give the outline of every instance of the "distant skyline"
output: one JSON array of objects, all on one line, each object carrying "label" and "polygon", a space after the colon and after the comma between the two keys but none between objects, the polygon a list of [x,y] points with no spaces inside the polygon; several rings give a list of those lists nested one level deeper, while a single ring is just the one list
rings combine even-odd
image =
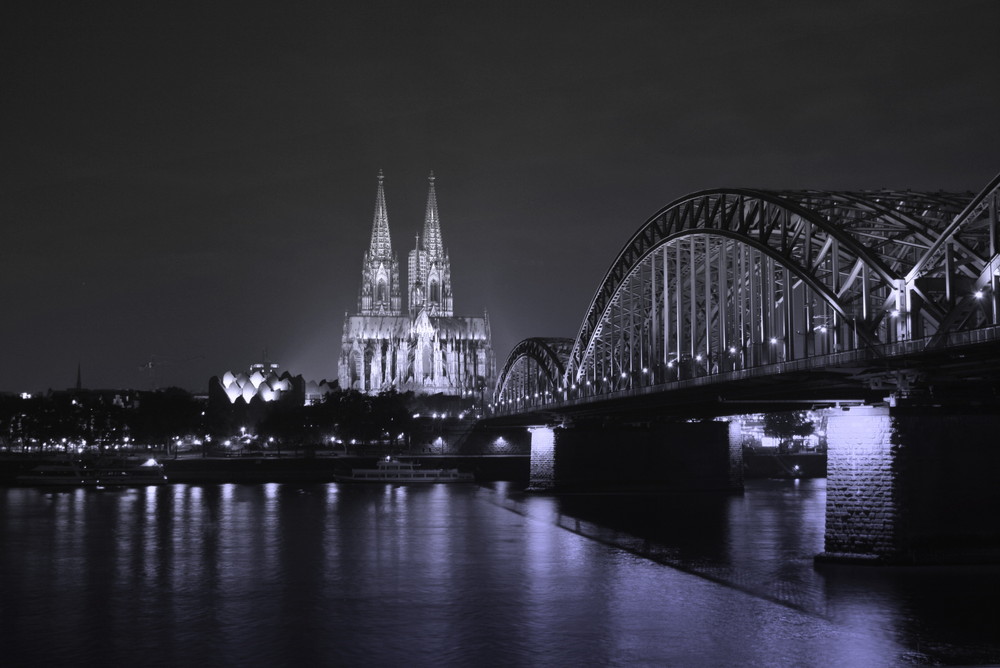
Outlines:
[{"label": "distant skyline", "polygon": [[619,250],[649,216],[688,192],[720,187],[979,191],[1000,169],[1000,127],[997,123],[1000,4],[990,0],[876,2],[644,3],[428,3],[374,2],[302,6],[213,3],[187,11],[178,7],[46,6],[22,3],[0,22],[5,52],[0,194],[0,390],[17,392],[74,387],[79,363],[85,388],[149,388],[148,362],[160,359],[156,383],[205,392],[209,377],[259,361],[263,350],[284,369],[312,380],[335,379],[344,315],[357,307],[362,257],[370,235],[378,169],[383,169],[393,246],[403,256],[422,226],[428,173],[435,171],[443,241],[451,256],[455,312],[472,315],[488,308],[499,367],[517,341],[530,336],[575,336],[591,298]]}]

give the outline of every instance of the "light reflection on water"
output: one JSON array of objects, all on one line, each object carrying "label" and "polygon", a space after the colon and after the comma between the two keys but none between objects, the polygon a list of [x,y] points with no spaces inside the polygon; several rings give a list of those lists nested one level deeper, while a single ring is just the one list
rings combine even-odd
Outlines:
[{"label": "light reflection on water", "polygon": [[177,485],[118,491],[45,493],[34,489],[0,489],[0,618],[5,656],[39,665],[134,664],[138,656],[144,665],[442,665],[892,665],[929,661],[979,663],[1000,660],[1000,620],[995,609],[957,619],[955,614],[988,603],[1000,580],[997,569],[867,569],[813,566],[812,557],[822,549],[825,481],[749,483],[745,496],[529,496],[502,482],[485,489],[471,486]]}]

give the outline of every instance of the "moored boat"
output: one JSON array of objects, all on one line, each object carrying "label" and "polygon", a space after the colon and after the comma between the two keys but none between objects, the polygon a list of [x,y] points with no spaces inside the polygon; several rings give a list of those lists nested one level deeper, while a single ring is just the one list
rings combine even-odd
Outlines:
[{"label": "moored boat", "polygon": [[151,458],[142,462],[124,459],[63,459],[39,465],[17,476],[16,481],[19,485],[49,487],[109,487],[140,486],[164,484],[167,480],[163,466]]},{"label": "moored boat", "polygon": [[351,474],[334,474],[334,479],[341,482],[413,483],[433,483],[474,482],[474,477],[472,473],[459,471],[458,469],[430,468],[421,468],[419,463],[407,460],[402,460],[388,456],[376,462],[376,468],[352,468]]}]

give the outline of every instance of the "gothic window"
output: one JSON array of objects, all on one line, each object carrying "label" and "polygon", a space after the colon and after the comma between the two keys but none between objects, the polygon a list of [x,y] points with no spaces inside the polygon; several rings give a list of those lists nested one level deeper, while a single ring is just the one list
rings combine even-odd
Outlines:
[{"label": "gothic window", "polygon": [[377,302],[381,303],[387,301],[387,293],[386,284],[383,280],[379,280],[376,291],[376,298]]},{"label": "gothic window", "polygon": [[352,385],[357,381],[361,379],[363,373],[361,357],[358,351],[352,351],[350,361],[351,378],[350,378]]},{"label": "gothic window", "polygon": [[439,283],[435,281],[431,281],[430,286],[429,296],[429,300],[433,303],[437,303],[441,301],[440,287]]},{"label": "gothic window", "polygon": [[421,352],[423,357],[422,361],[423,365],[423,373],[425,378],[430,378],[433,374],[433,362],[432,347],[428,344],[423,346],[423,350]]}]

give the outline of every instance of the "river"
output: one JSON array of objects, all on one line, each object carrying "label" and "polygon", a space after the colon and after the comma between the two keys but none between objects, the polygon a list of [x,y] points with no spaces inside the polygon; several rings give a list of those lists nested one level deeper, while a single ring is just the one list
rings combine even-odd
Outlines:
[{"label": "river", "polygon": [[822,545],[825,480],[749,481],[743,496],[526,495],[511,484],[406,486],[324,484],[176,485],[120,490],[50,492],[27,488],[0,488],[0,661],[3,665],[436,666],[876,666],[1000,663],[1000,568],[984,566],[887,569],[812,564]]}]

